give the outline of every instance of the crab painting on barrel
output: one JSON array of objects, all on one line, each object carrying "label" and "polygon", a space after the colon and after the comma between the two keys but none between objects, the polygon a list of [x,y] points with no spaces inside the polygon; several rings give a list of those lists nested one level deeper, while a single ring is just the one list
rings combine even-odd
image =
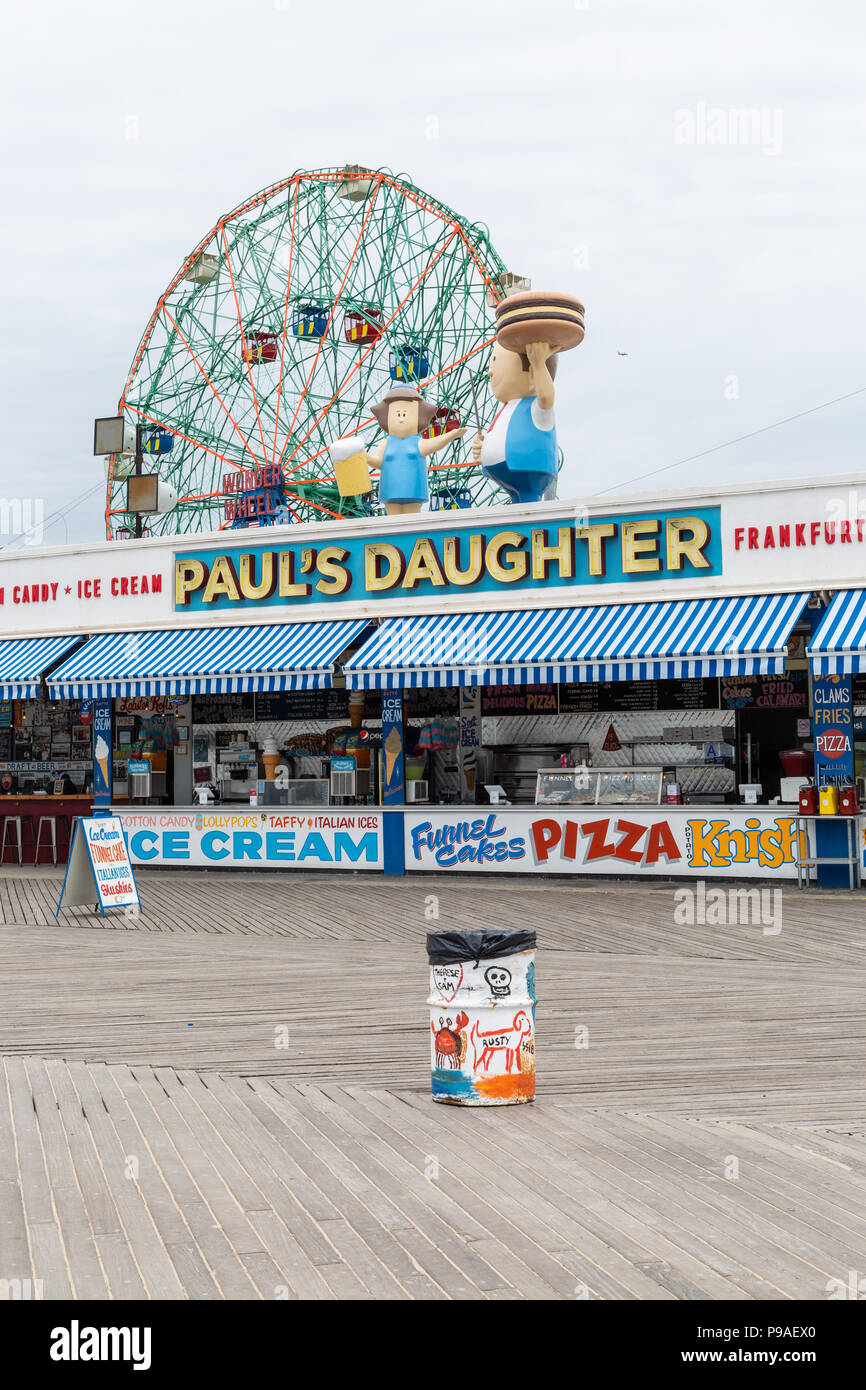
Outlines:
[{"label": "crab painting on barrel", "polygon": [[466,1057],[467,1047],[465,1028],[469,1021],[467,1015],[462,1011],[457,1013],[454,1023],[450,1017],[440,1016],[438,1030],[435,1023],[430,1023],[434,1038],[437,1067],[444,1067],[446,1062],[451,1069],[459,1069]]}]

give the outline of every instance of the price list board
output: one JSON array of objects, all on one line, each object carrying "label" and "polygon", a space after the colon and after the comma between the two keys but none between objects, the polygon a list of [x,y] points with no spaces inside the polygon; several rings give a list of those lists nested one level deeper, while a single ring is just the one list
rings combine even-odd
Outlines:
[{"label": "price list board", "polygon": [[212,695],[198,695],[193,697],[192,719],[194,724],[243,724],[253,722],[255,718],[254,706],[255,700],[253,693],[239,693]]},{"label": "price list board", "polygon": [[482,716],[559,713],[556,685],[540,684],[538,685],[511,685],[485,686],[482,690]]},{"label": "price list board", "polygon": [[778,710],[783,709],[808,711],[808,673],[804,670],[797,670],[781,676],[722,677],[720,681],[721,689],[721,708],[726,709],[736,708]]},{"label": "price list board", "polygon": [[559,713],[634,713],[719,708],[719,683],[717,677],[674,680],[601,682],[565,684],[559,686]]},{"label": "price list board", "polygon": [[419,688],[409,688],[404,691],[404,704],[407,716],[416,718],[440,716],[444,717],[457,715],[459,706],[459,691],[457,687]]}]

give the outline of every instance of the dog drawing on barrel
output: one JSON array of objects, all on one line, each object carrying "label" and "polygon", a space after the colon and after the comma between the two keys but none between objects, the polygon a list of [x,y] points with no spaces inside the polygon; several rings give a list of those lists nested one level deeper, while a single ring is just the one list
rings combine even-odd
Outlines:
[{"label": "dog drawing on barrel", "polygon": [[528,1014],[522,1009],[515,1014],[510,1026],[485,1032],[479,1031],[477,1019],[473,1023],[470,1035],[474,1057],[474,1069],[487,1070],[496,1052],[502,1049],[505,1053],[506,1072],[511,1073],[515,1064],[519,1064],[520,1050],[524,1039],[532,1035],[532,1022]]}]

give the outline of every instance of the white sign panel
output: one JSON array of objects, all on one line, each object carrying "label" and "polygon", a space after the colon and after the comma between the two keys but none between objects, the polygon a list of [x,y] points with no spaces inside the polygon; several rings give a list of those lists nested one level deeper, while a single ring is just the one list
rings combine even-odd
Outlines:
[{"label": "white sign panel", "polygon": [[[809,480],[723,487],[711,492],[693,489],[646,496],[475,509],[464,513],[424,513],[409,524],[405,517],[382,517],[145,540],[16,552],[0,556],[0,618],[4,636],[198,626],[210,623],[265,622],[443,611],[485,611],[503,606],[526,608],[722,594],[861,586],[866,565],[866,488],[858,474],[814,483]],[[250,583],[250,550],[266,548],[285,588],[260,601]],[[465,551],[473,534],[485,558],[473,580],[455,576],[453,551],[458,531]],[[379,573],[381,556],[367,555],[367,548],[392,553],[387,583]],[[305,579],[301,564],[312,564],[318,578]],[[486,534],[492,527],[505,549]]]},{"label": "white sign panel", "polygon": [[131,858],[136,865],[217,866],[251,869],[283,867],[309,869],[381,869],[383,865],[382,813],[340,808],[311,813],[295,806],[264,810],[181,810],[172,812],[146,808],[118,813],[127,834]]},{"label": "white sign panel", "polygon": [[739,810],[695,808],[694,812],[671,812],[661,808],[595,807],[566,812],[495,810],[480,807],[447,810],[407,811],[404,818],[406,870],[413,871],[513,873],[681,876],[712,879],[719,877],[792,878],[796,876],[797,825],[791,815],[765,808]]},{"label": "white sign panel", "polygon": [[57,912],[63,907],[95,905],[104,913],[106,908],[139,905],[139,898],[120,819],[114,816],[79,818],[75,819],[73,838]]}]

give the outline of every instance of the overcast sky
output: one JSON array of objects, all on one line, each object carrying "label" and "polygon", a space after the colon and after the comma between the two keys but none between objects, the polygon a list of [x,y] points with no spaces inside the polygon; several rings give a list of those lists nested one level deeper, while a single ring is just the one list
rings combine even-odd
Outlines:
[{"label": "overcast sky", "polygon": [[[46,514],[63,511],[45,532],[45,544],[103,536],[102,462],[91,457],[93,416],[113,413],[135,348],[155,302],[185,256],[224,211],[293,170],[356,162],[400,171],[471,220],[485,221],[504,262],[544,287],[576,293],[587,305],[587,339],[562,363],[557,379],[559,436],[567,458],[559,496],[863,470],[866,394],[629,487],[636,477],[866,386],[866,18],[859,0],[724,0],[531,0],[439,0],[425,5],[337,0],[164,0],[5,5],[3,15],[2,406],[0,497],[43,497]],[[760,114],[747,130],[735,116],[744,109]]]}]

